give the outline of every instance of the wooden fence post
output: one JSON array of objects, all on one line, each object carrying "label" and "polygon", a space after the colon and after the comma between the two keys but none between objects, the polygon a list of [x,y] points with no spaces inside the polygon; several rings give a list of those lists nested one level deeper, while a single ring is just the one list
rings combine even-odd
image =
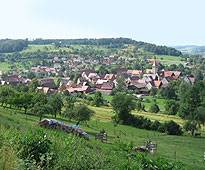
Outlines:
[{"label": "wooden fence post", "polygon": [[174,151],[174,158],[176,162],[176,151]]}]

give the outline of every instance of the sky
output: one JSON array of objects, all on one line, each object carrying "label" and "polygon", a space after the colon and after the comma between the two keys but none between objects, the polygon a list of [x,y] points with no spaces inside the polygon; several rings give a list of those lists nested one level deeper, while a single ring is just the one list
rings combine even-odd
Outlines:
[{"label": "sky", "polygon": [[135,40],[158,44],[159,45],[168,45],[172,46],[181,45],[205,45],[204,30],[205,32],[205,9],[205,0],[0,0],[0,39],[8,38],[15,39],[23,39],[27,38],[32,39],[39,38],[54,39],[89,38],[112,38],[123,37],[130,38]]}]

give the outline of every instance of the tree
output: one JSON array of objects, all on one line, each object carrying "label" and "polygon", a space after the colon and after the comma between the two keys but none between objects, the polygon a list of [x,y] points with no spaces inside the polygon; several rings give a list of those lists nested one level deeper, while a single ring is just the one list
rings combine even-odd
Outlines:
[{"label": "tree", "polygon": [[56,119],[56,117],[57,113],[61,114],[61,110],[63,106],[62,96],[59,94],[55,93],[51,95],[50,95],[48,99],[48,105],[49,103],[52,107],[53,108],[53,112],[52,112],[54,115]]},{"label": "tree", "polygon": [[52,114],[53,110],[52,106],[49,104],[43,104],[39,102],[35,103],[35,104],[32,108],[32,110],[31,108],[32,112],[40,117],[40,121],[41,121],[44,114]]},{"label": "tree", "polygon": [[165,130],[165,132],[169,135],[182,135],[183,133],[182,129],[181,129],[180,125],[179,125],[175,122],[171,120],[172,121],[166,122],[165,122],[163,126]]},{"label": "tree", "polygon": [[124,82],[124,76],[121,74],[117,76],[116,81],[116,88],[117,92],[125,92],[126,90],[126,84]]},{"label": "tree", "polygon": [[34,78],[34,80],[33,78],[29,85],[29,89],[31,92],[35,92],[37,87],[41,86],[40,85],[37,79],[38,78]]},{"label": "tree", "polygon": [[193,69],[192,74],[194,75],[195,81],[195,82],[201,80],[203,80],[203,75],[201,71],[202,70],[197,69]]},{"label": "tree", "polygon": [[104,101],[103,97],[101,93],[102,92],[97,91],[95,94],[93,101],[93,104],[98,107],[102,105],[103,105]]},{"label": "tree", "polygon": [[152,103],[149,109],[150,112],[153,113],[158,113],[160,111],[159,107],[155,102],[153,105]]},{"label": "tree", "polygon": [[138,101],[136,104],[136,110],[138,111],[142,110],[143,105],[142,105],[141,101]]},{"label": "tree", "polygon": [[3,107],[3,104],[5,109],[8,104],[12,104],[14,102],[11,100],[15,97],[16,93],[16,91],[13,87],[9,86],[5,85],[7,86],[0,86],[0,101]]},{"label": "tree", "polygon": [[36,76],[36,74],[35,73],[30,71],[30,72],[27,73],[27,77],[30,79],[34,79]]},{"label": "tree", "polygon": [[174,99],[176,100],[178,96],[177,95],[179,83],[179,81],[172,81],[167,85],[169,86],[160,88],[159,93],[160,96],[165,99]]},{"label": "tree", "polygon": [[77,121],[78,121],[76,125],[77,125],[82,121],[86,121],[90,120],[91,116],[95,115],[94,114],[94,111],[88,108],[86,105],[82,104],[76,104],[73,109],[73,116],[72,118]]},{"label": "tree", "polygon": [[64,106],[65,106],[65,109],[63,113],[62,114],[63,117],[68,117],[66,118],[72,119],[74,117],[73,112],[74,105],[76,101],[76,98],[74,97],[66,96],[65,99],[66,102]]},{"label": "tree", "polygon": [[20,107],[23,107],[25,111],[25,114],[27,114],[27,110],[30,106],[31,108],[32,103],[33,93],[29,92],[21,92],[20,95],[19,99]]},{"label": "tree", "polygon": [[111,104],[115,113],[115,116],[113,117],[116,122],[118,122],[122,121],[122,123],[125,123],[128,118],[130,115],[132,110],[134,110],[136,106],[133,100],[133,97],[129,95],[127,95],[119,92],[117,93],[116,93],[111,102]]},{"label": "tree", "polygon": [[182,80],[179,86],[178,93],[178,97],[180,100],[191,85],[185,81],[183,80]]},{"label": "tree", "polygon": [[165,108],[166,114],[171,115],[176,115],[178,111],[179,107],[179,106],[178,102],[172,99],[168,100],[167,100],[165,104]]},{"label": "tree", "polygon": [[[198,81],[187,90],[181,99],[180,102],[179,116],[183,119],[190,121],[191,121],[193,125],[197,125],[200,129],[202,123],[203,125],[205,122],[205,83],[200,81]],[[196,129],[192,129],[192,133],[194,133],[194,130]]]},{"label": "tree", "polygon": [[79,78],[81,77],[81,75],[78,71],[77,74],[76,72],[73,80],[76,84],[78,79]]},{"label": "tree", "polygon": [[150,91],[150,95],[153,96],[155,96],[157,93],[157,88],[153,87],[152,87]]}]

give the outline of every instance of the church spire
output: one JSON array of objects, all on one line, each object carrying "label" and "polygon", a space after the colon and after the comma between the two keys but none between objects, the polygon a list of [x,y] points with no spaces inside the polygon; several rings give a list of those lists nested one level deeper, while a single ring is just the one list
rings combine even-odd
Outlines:
[{"label": "church spire", "polygon": [[152,72],[153,74],[157,74],[158,70],[156,59],[155,58],[152,66]]}]

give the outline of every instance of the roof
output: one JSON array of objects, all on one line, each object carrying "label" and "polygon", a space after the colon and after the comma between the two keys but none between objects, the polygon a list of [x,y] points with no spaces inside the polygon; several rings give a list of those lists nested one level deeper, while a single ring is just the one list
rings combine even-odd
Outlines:
[{"label": "roof", "polygon": [[157,66],[156,58],[153,63],[153,66]]},{"label": "roof", "polygon": [[180,76],[182,72],[183,71],[173,71],[174,75],[176,76]]},{"label": "roof", "polygon": [[57,89],[57,88],[56,84],[55,84],[53,79],[41,79],[40,82],[42,87],[48,87],[52,89]]},{"label": "roof", "polygon": [[112,90],[114,86],[114,83],[112,82],[104,82],[101,87],[101,89],[108,90]]},{"label": "roof", "polygon": [[98,79],[96,83],[97,84],[103,84],[103,83],[108,81],[109,80],[99,79]]},{"label": "roof", "polygon": [[161,84],[162,86],[162,82],[160,81],[153,81],[155,87],[160,87]]},{"label": "roof", "polygon": [[106,74],[104,77],[104,79],[109,79],[110,80],[115,78],[115,74]]},{"label": "roof", "polygon": [[19,82],[19,80],[18,76],[14,75],[10,76],[3,76],[2,79],[3,81],[10,82]]},{"label": "roof", "polygon": [[124,68],[119,68],[115,70],[117,74],[127,73],[127,70]]},{"label": "roof", "polygon": [[66,89],[71,93],[75,91],[79,92],[83,92],[87,90],[89,87],[90,86],[81,86],[83,87],[72,88]]},{"label": "roof", "polygon": [[193,77],[188,77],[192,84],[195,82],[195,78]]},{"label": "roof", "polygon": [[127,74],[137,75],[141,75],[142,73],[142,71],[140,70],[127,70]]},{"label": "roof", "polygon": [[80,70],[79,72],[82,74],[83,73],[87,74],[85,75],[87,76],[91,73],[97,73],[93,70]]},{"label": "roof", "polygon": [[174,76],[174,72],[172,71],[164,71],[164,77],[169,77]]},{"label": "roof", "polygon": [[97,73],[89,73],[88,77],[91,78],[97,77],[98,76]]}]

